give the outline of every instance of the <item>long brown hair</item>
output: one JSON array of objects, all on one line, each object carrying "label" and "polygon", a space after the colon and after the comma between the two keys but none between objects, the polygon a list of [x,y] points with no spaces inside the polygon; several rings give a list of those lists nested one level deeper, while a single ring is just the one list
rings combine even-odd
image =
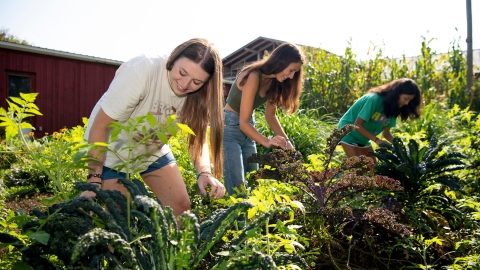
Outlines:
[{"label": "long brown hair", "polygon": [[171,71],[175,61],[180,58],[185,57],[200,65],[210,76],[207,82],[205,82],[199,90],[188,94],[180,115],[179,121],[189,126],[195,132],[195,136],[191,135],[188,136],[188,148],[195,160],[199,158],[202,153],[202,146],[206,139],[206,131],[210,123],[210,142],[211,156],[214,168],[214,174],[217,179],[223,177],[223,149],[222,145],[223,137],[223,97],[222,62],[217,49],[213,47],[211,43],[202,38],[193,38],[181,44],[174,49],[170,55],[167,62],[167,70]]},{"label": "long brown hair", "polygon": [[[400,78],[383,85],[370,89],[367,93],[376,93],[382,97],[383,97],[384,112],[386,117],[396,117],[400,116],[402,121],[405,121],[409,118],[413,120],[419,118],[421,114],[421,109],[422,98],[421,94],[420,89],[417,84],[413,80],[406,78]],[[406,105],[400,108],[399,109],[398,102],[401,94],[414,95],[414,98]]]},{"label": "long brown hair", "polygon": [[[305,63],[305,57],[301,48],[294,44],[286,42],[274,49],[270,55],[263,59],[244,67],[240,72],[246,72],[245,75],[238,85],[242,86],[245,84],[249,75],[253,71],[258,71],[266,75],[276,74],[283,71],[290,63]],[[267,93],[269,101],[276,106],[281,108],[288,113],[293,113],[299,108],[299,101],[302,89],[303,72],[302,67],[297,73],[296,71],[292,79],[285,80],[282,82],[272,79],[269,89]]]}]

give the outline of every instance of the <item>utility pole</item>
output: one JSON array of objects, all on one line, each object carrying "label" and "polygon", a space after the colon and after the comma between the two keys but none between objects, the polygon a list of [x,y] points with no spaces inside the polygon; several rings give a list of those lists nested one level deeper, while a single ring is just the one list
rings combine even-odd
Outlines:
[{"label": "utility pole", "polygon": [[473,74],[473,60],[472,39],[472,19],[471,4],[471,0],[466,0],[467,23],[467,40],[466,38],[467,46],[467,93],[472,96]]}]

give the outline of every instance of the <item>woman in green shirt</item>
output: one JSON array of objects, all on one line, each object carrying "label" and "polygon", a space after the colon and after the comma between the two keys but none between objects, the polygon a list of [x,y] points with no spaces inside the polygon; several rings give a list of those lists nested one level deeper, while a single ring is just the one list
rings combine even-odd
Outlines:
[{"label": "woman in green shirt", "polygon": [[[348,157],[364,155],[372,158],[376,162],[375,157],[369,152],[373,150],[371,142],[372,141],[379,145],[383,143],[393,142],[393,136],[390,129],[396,125],[397,116],[403,121],[410,119],[416,119],[420,117],[420,107],[422,99],[419,87],[413,80],[405,78],[401,78],[371,89],[363,96],[356,101],[342,117],[338,124],[338,129],[348,124],[354,124],[359,129],[351,132],[341,139],[340,143]],[[381,139],[376,136],[382,133],[384,139]]]}]

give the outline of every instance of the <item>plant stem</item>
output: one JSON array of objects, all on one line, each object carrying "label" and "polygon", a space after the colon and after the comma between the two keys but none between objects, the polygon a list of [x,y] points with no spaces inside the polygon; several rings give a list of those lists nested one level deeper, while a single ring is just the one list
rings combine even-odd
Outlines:
[{"label": "plant stem", "polygon": [[19,137],[21,137],[21,140],[24,146],[26,147],[27,151],[32,158],[36,163],[39,168],[53,181],[61,196],[63,200],[67,201],[68,197],[66,193],[61,184],[60,179],[59,179],[49,172],[46,167],[45,167],[37,156],[29,146],[23,135],[22,129],[21,128],[20,123],[16,123],[19,131]]}]

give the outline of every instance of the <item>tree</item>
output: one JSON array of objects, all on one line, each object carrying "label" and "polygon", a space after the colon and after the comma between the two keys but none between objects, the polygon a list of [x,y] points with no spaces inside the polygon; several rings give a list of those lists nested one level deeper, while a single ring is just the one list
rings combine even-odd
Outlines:
[{"label": "tree", "polygon": [[9,31],[9,29],[1,28],[0,31],[0,41],[4,41],[14,43],[25,45],[32,45],[29,43],[25,40],[20,39],[17,37],[8,33]]}]

